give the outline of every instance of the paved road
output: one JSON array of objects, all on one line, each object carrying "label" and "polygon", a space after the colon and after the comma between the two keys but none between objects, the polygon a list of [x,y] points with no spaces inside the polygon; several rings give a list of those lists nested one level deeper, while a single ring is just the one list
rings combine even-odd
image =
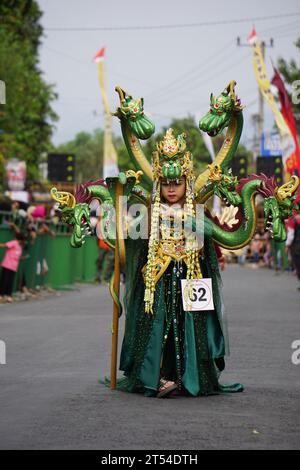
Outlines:
[{"label": "paved road", "polygon": [[222,377],[223,381],[241,381],[246,388],[243,394],[195,398],[175,397],[164,400],[111,391],[97,381],[109,371],[110,344],[111,301],[105,287],[83,286],[80,291],[65,293],[61,296],[0,307],[0,338],[7,343],[7,365],[0,365],[0,448],[5,449],[165,449],[295,449],[300,447],[300,367],[291,363],[291,343],[300,337],[300,294],[295,277],[287,275],[274,276],[272,272],[232,266],[224,273],[224,291],[230,325],[231,355],[227,362],[227,370]]}]

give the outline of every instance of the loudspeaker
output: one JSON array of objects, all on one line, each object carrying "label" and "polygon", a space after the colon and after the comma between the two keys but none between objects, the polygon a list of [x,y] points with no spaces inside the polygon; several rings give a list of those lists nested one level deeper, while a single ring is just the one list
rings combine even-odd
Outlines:
[{"label": "loudspeaker", "polygon": [[65,182],[74,182],[75,178],[75,154],[55,153],[48,153],[48,178],[50,181]]},{"label": "loudspeaker", "polygon": [[248,162],[246,157],[238,156],[232,159],[231,163],[231,167],[233,175],[238,177],[238,179],[244,178],[247,176],[248,172]]},{"label": "loudspeaker", "polygon": [[277,184],[283,184],[283,170],[282,157],[280,156],[274,156],[272,157],[257,157],[256,165],[257,169],[257,174],[262,173],[263,173],[267,176],[272,177],[270,176],[275,176],[275,177]]}]

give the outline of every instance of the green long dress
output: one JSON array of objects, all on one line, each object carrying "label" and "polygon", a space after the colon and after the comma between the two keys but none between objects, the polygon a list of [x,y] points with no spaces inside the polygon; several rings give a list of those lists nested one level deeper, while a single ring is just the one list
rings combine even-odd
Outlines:
[{"label": "green long dress", "polygon": [[206,234],[203,253],[200,263],[203,277],[210,277],[212,281],[215,310],[204,312],[185,312],[182,307],[180,280],[186,277],[186,265],[172,260],[168,268],[156,285],[153,315],[144,312],[144,283],[141,271],[147,260],[147,240],[126,240],[126,288],[124,300],[126,316],[125,329],[120,360],[120,370],[124,372],[124,377],[118,380],[117,388],[129,392],[140,392],[148,396],[156,396],[161,377],[177,382],[179,389],[193,396],[242,391],[243,387],[240,383],[224,385],[218,383],[220,372],[217,366],[219,360],[229,353],[223,305],[220,293],[221,282],[214,245],[208,234]]}]

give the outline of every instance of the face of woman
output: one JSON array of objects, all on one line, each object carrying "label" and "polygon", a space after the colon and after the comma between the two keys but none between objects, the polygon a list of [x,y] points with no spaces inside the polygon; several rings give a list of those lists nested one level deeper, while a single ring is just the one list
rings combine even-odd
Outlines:
[{"label": "face of woman", "polygon": [[166,179],[162,179],[162,196],[165,200],[167,202],[170,204],[177,204],[175,203],[183,204],[184,202],[186,187],[186,182],[185,177],[182,177],[177,180],[179,182],[176,182],[176,180],[168,182]]}]

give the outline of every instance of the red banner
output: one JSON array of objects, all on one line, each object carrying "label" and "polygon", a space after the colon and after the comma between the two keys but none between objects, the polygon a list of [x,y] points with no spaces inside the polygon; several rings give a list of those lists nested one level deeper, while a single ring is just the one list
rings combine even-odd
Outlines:
[{"label": "red banner", "polygon": [[279,93],[279,97],[281,105],[281,111],[284,118],[291,131],[295,144],[295,151],[293,155],[286,161],[286,170],[290,173],[295,173],[297,169],[297,172],[300,177],[300,154],[299,143],[297,133],[297,128],[296,123],[292,109],[291,103],[283,81],[277,69],[274,67],[274,76],[271,82],[273,85],[277,87]]}]

